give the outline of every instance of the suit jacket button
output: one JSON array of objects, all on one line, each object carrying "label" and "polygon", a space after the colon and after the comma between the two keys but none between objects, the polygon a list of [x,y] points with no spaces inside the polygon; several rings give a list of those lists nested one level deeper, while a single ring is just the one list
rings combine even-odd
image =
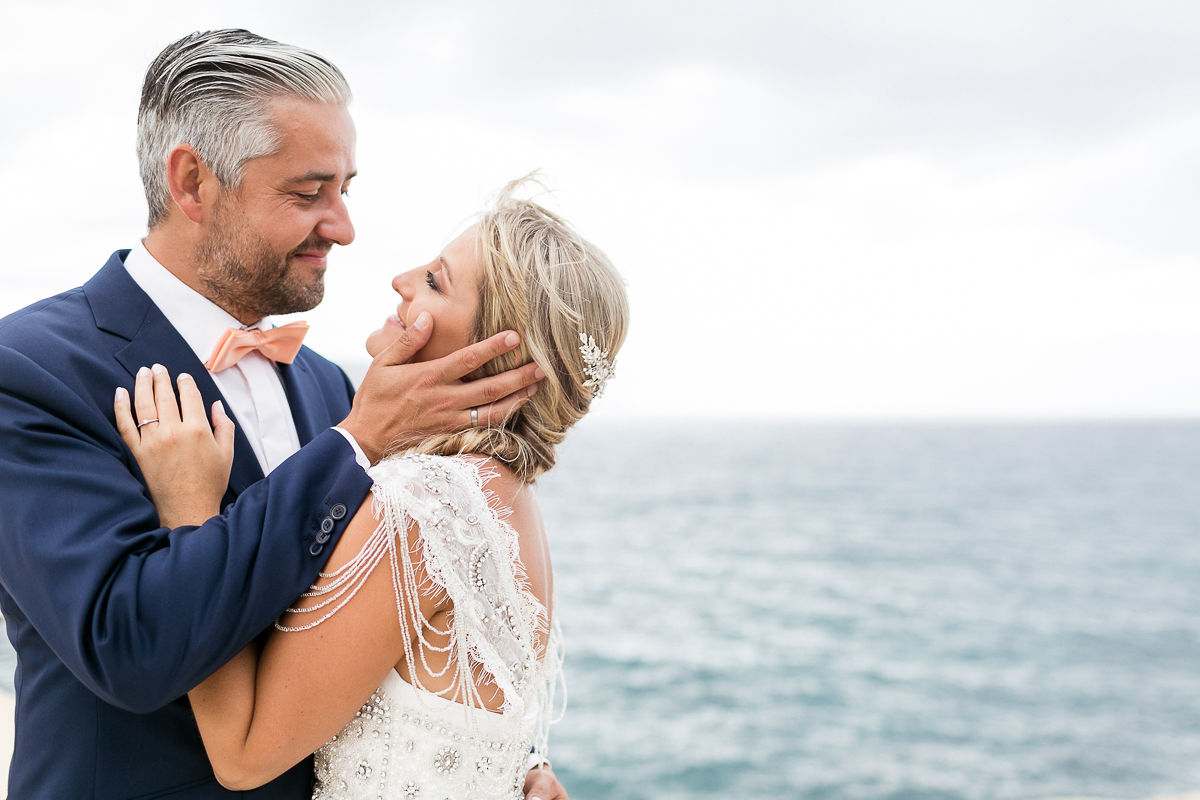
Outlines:
[{"label": "suit jacket button", "polygon": [[310,555],[315,556],[320,555],[324,548],[323,544],[315,542],[309,548]]},{"label": "suit jacket button", "polygon": [[333,518],[327,517],[322,520],[320,527],[321,531],[325,533],[328,533],[332,531],[334,527],[334,523]]},{"label": "suit jacket button", "polygon": [[324,543],[328,542],[331,537],[329,533],[324,531],[316,535],[315,540],[318,543],[324,544]]},{"label": "suit jacket button", "polygon": [[333,506],[330,511],[330,516],[335,520],[339,520],[345,517],[347,512],[347,508],[344,504],[338,503]]}]

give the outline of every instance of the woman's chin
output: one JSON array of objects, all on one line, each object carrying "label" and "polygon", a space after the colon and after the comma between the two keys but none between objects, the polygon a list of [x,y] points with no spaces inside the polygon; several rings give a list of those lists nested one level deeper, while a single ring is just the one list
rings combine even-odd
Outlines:
[{"label": "woman's chin", "polygon": [[381,328],[368,336],[364,344],[364,348],[369,356],[373,359],[380,353],[393,341],[399,337],[391,337],[389,342],[385,329]]}]

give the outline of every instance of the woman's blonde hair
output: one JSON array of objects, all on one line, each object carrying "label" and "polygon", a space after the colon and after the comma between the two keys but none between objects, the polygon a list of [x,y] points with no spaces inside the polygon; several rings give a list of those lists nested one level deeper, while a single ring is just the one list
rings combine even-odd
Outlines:
[{"label": "woman's blonde hair", "polygon": [[590,337],[611,365],[626,336],[629,312],[623,281],[607,257],[575,231],[565,220],[531,200],[517,199],[514,192],[532,179],[528,177],[508,183],[491,209],[484,213],[477,224],[478,238],[480,310],[472,333],[474,342],[511,328],[521,335],[519,348],[488,363],[470,377],[485,377],[534,361],[547,373],[530,400],[503,423],[428,437],[407,451],[440,454],[472,453],[492,456],[508,465],[521,480],[529,484],[555,464],[555,446],[564,438],[567,430],[589,410],[593,395],[583,351],[581,337]]}]

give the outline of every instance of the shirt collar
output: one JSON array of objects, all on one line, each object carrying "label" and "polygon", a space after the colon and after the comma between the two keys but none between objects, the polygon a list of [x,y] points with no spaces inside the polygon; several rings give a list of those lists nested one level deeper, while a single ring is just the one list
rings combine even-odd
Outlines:
[{"label": "shirt collar", "polygon": [[179,279],[150,254],[140,240],[126,257],[124,265],[130,276],[150,298],[202,362],[208,359],[221,336],[230,328],[248,329],[273,327],[268,317],[250,325],[243,325],[229,313]]}]

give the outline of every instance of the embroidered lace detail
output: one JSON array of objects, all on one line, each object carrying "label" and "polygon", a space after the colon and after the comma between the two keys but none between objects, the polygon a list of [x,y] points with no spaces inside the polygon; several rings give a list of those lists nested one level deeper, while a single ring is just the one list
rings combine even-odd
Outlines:
[{"label": "embroidered lace detail", "polygon": [[[422,625],[415,645],[406,643],[406,660],[440,679],[453,669],[448,688],[436,692],[421,685],[413,670],[415,687],[393,672],[343,730],[316,753],[316,799],[355,800],[371,797],[520,798],[531,743],[544,756],[548,751],[548,731],[561,675],[561,638],[557,624],[547,627],[547,611],[529,589],[518,551],[518,538],[486,484],[494,475],[479,458],[411,455],[387,460],[371,469],[375,512],[381,522],[358,555],[304,595],[318,599],[310,608],[290,610],[316,619],[298,626],[276,625],[282,631],[304,630],[320,624],[347,604],[386,555],[392,573],[399,625],[420,618],[420,595],[450,599],[454,606],[444,630]],[[488,712],[476,684],[486,677],[504,694],[500,713]],[[441,671],[430,669],[427,653],[449,653]],[[420,554],[427,579],[419,586],[414,554]],[[410,523],[418,528],[416,547],[408,547]]]}]

